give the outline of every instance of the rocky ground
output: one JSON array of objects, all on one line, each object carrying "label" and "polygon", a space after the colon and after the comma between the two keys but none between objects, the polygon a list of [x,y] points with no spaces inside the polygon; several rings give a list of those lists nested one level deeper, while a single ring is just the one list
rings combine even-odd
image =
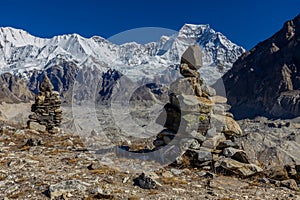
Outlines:
[{"label": "rocky ground", "polygon": [[75,134],[61,133],[55,135],[11,126],[2,123],[0,134],[0,198],[5,199],[124,199],[300,199],[300,193],[296,185],[291,184],[287,182],[274,181],[257,176],[246,179],[241,179],[235,176],[227,176],[193,168],[179,167],[181,166],[173,167],[169,166],[146,173],[156,181],[156,187],[153,189],[143,189],[137,185],[134,185],[134,181],[140,174],[140,172],[124,171],[110,165],[103,164],[94,154],[83,150],[85,149],[79,136]]}]

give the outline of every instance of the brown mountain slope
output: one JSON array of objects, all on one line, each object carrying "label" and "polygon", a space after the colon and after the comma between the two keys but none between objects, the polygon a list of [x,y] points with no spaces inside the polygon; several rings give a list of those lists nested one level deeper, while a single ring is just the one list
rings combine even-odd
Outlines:
[{"label": "brown mountain slope", "polygon": [[26,84],[20,77],[12,75],[8,73],[5,73],[0,75],[0,100],[1,102],[12,103],[27,102],[33,99],[34,97],[33,93],[29,90]]},{"label": "brown mountain slope", "polygon": [[252,49],[241,56],[234,64],[232,68],[223,77],[229,103],[232,105],[232,111],[237,118],[252,117],[259,115],[271,117],[291,117],[300,116],[300,14],[292,20],[286,22],[281,30],[268,39],[258,44]]}]

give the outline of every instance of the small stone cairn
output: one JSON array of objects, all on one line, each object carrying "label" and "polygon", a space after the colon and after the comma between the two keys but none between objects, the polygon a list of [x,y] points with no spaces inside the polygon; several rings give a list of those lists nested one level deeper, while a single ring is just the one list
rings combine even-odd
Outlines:
[{"label": "small stone cairn", "polygon": [[217,169],[220,171],[225,171],[243,176],[250,176],[262,171],[257,165],[251,164],[246,154],[237,143],[234,139],[242,135],[242,131],[230,112],[226,112],[230,107],[226,104],[227,100],[226,97],[216,96],[216,91],[212,88],[204,84],[203,80],[200,76],[198,70],[202,65],[202,54],[199,45],[189,46],[182,56],[180,67],[180,72],[183,77],[178,79],[170,85],[169,101],[164,108],[166,112],[159,117],[157,122],[163,125],[165,129],[159,133],[153,143],[156,151],[168,145],[174,145],[180,148],[181,155],[176,160],[175,164],[181,164],[187,162],[194,167],[201,167],[208,170]]},{"label": "small stone cairn", "polygon": [[36,96],[35,99],[35,103],[32,105],[31,110],[34,114],[29,115],[28,128],[43,132],[47,131],[51,133],[57,133],[60,131],[59,127],[61,123],[62,119],[61,101],[60,97],[59,92],[53,90],[54,88],[47,76],[45,73],[43,81],[40,83],[39,88],[39,92]]}]

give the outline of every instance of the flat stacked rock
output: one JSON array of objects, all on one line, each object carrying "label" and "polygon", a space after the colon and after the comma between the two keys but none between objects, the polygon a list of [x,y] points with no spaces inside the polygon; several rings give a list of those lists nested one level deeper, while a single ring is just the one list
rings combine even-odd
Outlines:
[{"label": "flat stacked rock", "polygon": [[[169,102],[164,106],[166,113],[161,115],[157,121],[160,124],[164,125],[165,129],[159,133],[153,143],[156,151],[157,150],[167,145],[175,145],[179,147],[181,151],[181,156],[177,158],[176,163],[181,165],[183,161],[188,159],[189,165],[211,169],[211,167],[220,171],[229,171],[244,176],[250,176],[263,170],[254,164],[250,164],[246,154],[235,142],[235,138],[243,135],[240,127],[234,119],[232,113],[224,112],[230,108],[226,103],[227,101],[226,97],[217,96],[214,89],[204,84],[203,80],[200,76],[198,70],[202,65],[202,56],[200,48],[197,44],[188,48],[182,56],[179,69],[183,78],[180,78],[170,85]],[[163,118],[167,120],[162,124]]]},{"label": "flat stacked rock", "polygon": [[39,88],[39,92],[36,96],[35,98],[35,102],[32,106],[31,111],[35,112],[29,116],[28,127],[28,128],[40,131],[47,131],[52,133],[56,133],[59,132],[59,127],[61,123],[62,119],[61,101],[60,96],[58,92],[53,90],[54,88],[52,84],[48,78],[46,74],[45,73],[43,81],[40,83]]}]

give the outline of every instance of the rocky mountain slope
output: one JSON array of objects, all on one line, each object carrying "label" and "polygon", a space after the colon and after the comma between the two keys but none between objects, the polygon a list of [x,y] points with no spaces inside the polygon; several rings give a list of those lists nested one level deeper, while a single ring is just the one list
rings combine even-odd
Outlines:
[{"label": "rocky mountain slope", "polygon": [[248,52],[244,53],[234,64],[231,70],[226,73],[223,78],[229,103],[233,106],[232,110],[236,117],[242,118],[247,117],[251,117],[257,115],[264,115],[270,117],[294,117],[300,115],[300,27],[300,14],[292,20],[286,22],[281,30],[268,39],[258,44]]},{"label": "rocky mountain slope", "polygon": [[[39,38],[31,35],[25,31],[7,27],[5,28],[0,28],[0,72],[2,75],[7,72],[17,77],[10,80],[22,79],[28,87],[30,91],[36,92],[37,86],[42,77],[41,70],[46,70],[55,88],[65,96],[70,95],[70,89],[75,79],[78,70],[91,68],[91,71],[96,70],[100,73],[105,73],[110,69],[116,70],[135,81],[138,79],[149,79],[166,74],[167,67],[179,65],[180,56],[190,44],[198,43],[202,48],[204,53],[203,60],[205,68],[201,74],[208,79],[214,79],[220,76],[230,68],[232,64],[245,50],[241,47],[233,43],[220,33],[215,31],[208,25],[199,25],[185,24],[176,35],[168,36],[162,36],[159,41],[146,44],[128,43],[120,45],[116,45],[101,37],[97,36],[86,38],[76,34],[62,35],[51,38]],[[11,85],[15,84],[13,80],[1,86],[3,90],[14,94],[18,101],[26,101],[32,97],[29,95],[21,96],[21,92],[27,94],[27,88],[15,95],[16,90],[12,91]]]}]

